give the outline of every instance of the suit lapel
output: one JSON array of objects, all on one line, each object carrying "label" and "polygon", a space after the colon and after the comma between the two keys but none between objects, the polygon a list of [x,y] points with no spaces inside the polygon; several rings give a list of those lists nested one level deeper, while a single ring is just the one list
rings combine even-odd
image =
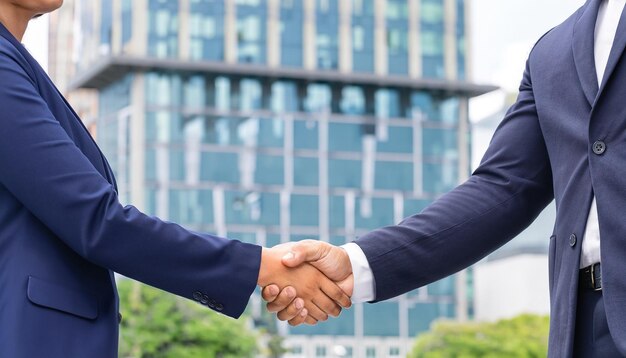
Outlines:
[{"label": "suit lapel", "polygon": [[611,78],[619,62],[626,47],[626,13],[624,10],[621,15],[621,16],[615,37],[608,60],[607,65],[601,86],[596,100],[602,96],[603,92],[606,87],[606,85]]},{"label": "suit lapel", "polygon": [[594,103],[599,90],[597,77],[595,68],[594,49],[595,26],[599,7],[601,0],[590,0],[585,7],[582,14],[574,26],[573,39],[573,52],[576,70],[585,95],[590,105]]}]

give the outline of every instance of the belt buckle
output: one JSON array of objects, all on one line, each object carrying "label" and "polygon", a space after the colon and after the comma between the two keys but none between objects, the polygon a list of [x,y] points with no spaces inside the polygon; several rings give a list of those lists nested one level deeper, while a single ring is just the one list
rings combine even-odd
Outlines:
[{"label": "belt buckle", "polygon": [[591,283],[593,291],[601,291],[602,289],[602,287],[596,287],[595,272],[595,268],[596,264],[592,264],[590,269],[591,281]]}]

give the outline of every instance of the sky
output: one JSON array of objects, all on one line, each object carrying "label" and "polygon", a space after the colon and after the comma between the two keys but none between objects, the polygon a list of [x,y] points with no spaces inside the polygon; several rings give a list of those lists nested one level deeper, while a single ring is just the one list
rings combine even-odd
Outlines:
[{"label": "sky", "polygon": [[[515,92],[521,78],[526,58],[533,45],[540,36],[564,20],[585,2],[582,0],[470,0],[470,12],[472,28],[470,38],[472,50],[471,55],[472,66],[471,71],[473,82],[500,86],[503,90],[472,100],[470,106],[470,119],[476,122],[501,108],[505,92]],[[47,30],[48,20],[45,16],[32,21],[24,38],[25,45],[46,69],[47,67]]]},{"label": "sky", "polygon": [[583,4],[584,0],[471,0],[471,52],[473,80],[479,83],[488,84],[499,86],[502,90],[470,101],[470,119],[475,122],[502,108],[505,92],[516,92],[524,71],[526,59],[536,41],[545,33],[568,18],[573,12]]}]

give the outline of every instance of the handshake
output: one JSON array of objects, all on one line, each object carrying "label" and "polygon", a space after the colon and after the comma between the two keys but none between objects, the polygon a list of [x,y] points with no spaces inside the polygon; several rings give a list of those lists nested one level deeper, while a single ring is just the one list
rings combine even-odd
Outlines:
[{"label": "handshake", "polygon": [[343,249],[321,241],[311,240],[286,243],[270,248],[263,248],[258,281],[258,285],[263,288],[262,293],[263,298],[267,302],[267,309],[271,312],[276,312],[279,320],[288,321],[290,325],[295,326],[305,323],[313,325],[320,321],[326,321],[329,316],[337,317],[343,308],[350,308],[354,283],[351,263],[347,252]]}]

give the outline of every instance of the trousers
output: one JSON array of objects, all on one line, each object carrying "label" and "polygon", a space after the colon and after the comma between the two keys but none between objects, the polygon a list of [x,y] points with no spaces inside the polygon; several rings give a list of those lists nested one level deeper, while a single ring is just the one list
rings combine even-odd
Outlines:
[{"label": "trousers", "polygon": [[574,358],[619,358],[626,357],[626,354],[619,352],[611,335],[609,329],[601,291],[595,291],[589,288],[579,286],[576,318],[574,348]]}]

